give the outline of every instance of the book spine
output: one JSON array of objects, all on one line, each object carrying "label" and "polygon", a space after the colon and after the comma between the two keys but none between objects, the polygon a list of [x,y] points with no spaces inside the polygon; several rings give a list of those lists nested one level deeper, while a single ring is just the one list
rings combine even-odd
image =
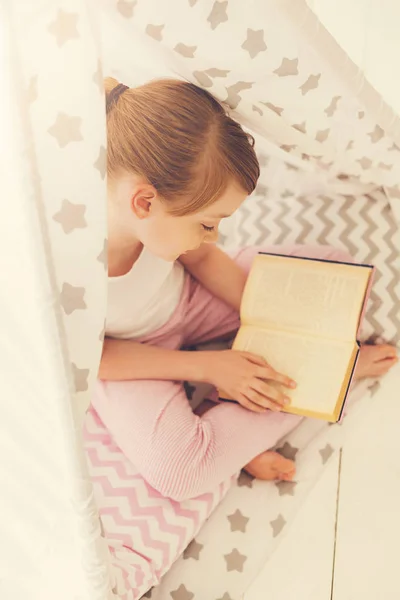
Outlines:
[{"label": "book spine", "polygon": [[365,293],[364,300],[358,324],[357,333],[357,339],[359,339],[362,327],[362,323],[366,313],[368,301],[371,293],[374,278],[376,270],[376,268],[372,267],[370,276],[367,288]]},{"label": "book spine", "polygon": [[357,342],[358,348],[357,354],[354,363],[351,375],[348,384],[345,396],[339,416],[338,421],[336,422],[340,423],[343,419],[345,415],[345,411],[347,402],[353,381],[355,372],[359,358],[360,354],[360,344],[361,343]]}]

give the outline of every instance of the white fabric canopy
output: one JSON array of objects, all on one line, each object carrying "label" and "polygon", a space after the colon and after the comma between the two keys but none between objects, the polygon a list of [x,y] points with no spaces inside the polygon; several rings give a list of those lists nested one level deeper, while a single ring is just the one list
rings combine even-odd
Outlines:
[{"label": "white fabric canopy", "polygon": [[321,22],[362,72],[370,83],[377,89],[382,97],[398,115],[400,111],[400,101],[396,79],[393,75],[393,66],[400,53],[400,40],[398,34],[398,25],[400,18],[400,7],[397,3],[390,0],[353,0],[349,2],[345,0],[337,0],[334,4],[328,0],[308,0],[307,3]]}]

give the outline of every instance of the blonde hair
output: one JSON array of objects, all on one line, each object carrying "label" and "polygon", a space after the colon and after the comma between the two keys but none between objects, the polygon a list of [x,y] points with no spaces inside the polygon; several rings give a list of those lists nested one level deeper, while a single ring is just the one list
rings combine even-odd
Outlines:
[{"label": "blonde hair", "polygon": [[218,200],[232,180],[248,194],[254,190],[260,173],[259,165],[254,149],[254,140],[252,136],[244,132],[240,125],[228,116],[223,106],[208,92],[188,82],[168,79],[152,81],[137,88],[127,88],[111,78],[106,78],[105,83],[107,102],[107,131],[108,141],[107,164],[108,175],[111,180],[123,172],[131,172],[144,177],[156,189],[162,200],[166,202],[169,211],[177,216],[196,212]]}]

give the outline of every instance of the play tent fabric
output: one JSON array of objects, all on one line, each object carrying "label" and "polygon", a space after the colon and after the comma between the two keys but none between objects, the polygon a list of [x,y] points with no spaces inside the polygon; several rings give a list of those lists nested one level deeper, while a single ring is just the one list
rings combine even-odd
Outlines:
[{"label": "play tent fabric", "polygon": [[400,108],[400,100],[396,81],[393,75],[391,66],[393,62],[400,54],[400,40],[398,34],[398,23],[400,19],[400,7],[397,3],[389,1],[373,0],[366,2],[355,0],[351,2],[344,0],[336,0],[335,4],[327,0],[307,0],[307,3],[315,13],[322,24],[333,36],[346,52],[350,58],[363,72],[368,80],[379,92],[384,100],[399,114]]},{"label": "play tent fabric", "polygon": [[[1,130],[1,163],[7,219],[1,219],[2,297],[4,328],[1,350],[2,455],[1,478],[6,493],[1,496],[0,590],[7,598],[105,599],[120,594],[97,516],[80,436],[100,356],[106,301],[106,215],[104,99],[101,74],[114,74],[132,86],[156,76],[173,75],[199,83],[229,103],[235,115],[256,134],[265,164],[258,191],[226,232],[226,243],[251,242],[261,236],[273,241],[299,238],[349,247],[360,260],[373,259],[379,266],[377,284],[368,316],[371,331],[388,340],[399,340],[399,263],[398,222],[400,151],[399,119],[370,86],[303,3],[253,1],[245,10],[239,1],[175,0],[169,3],[122,0],[98,3],[74,0],[15,3],[0,1],[2,91]],[[238,511],[256,525],[261,506],[275,487],[255,484],[251,489],[238,485],[209,521],[202,556],[210,562],[214,540],[210,532],[215,526],[221,545],[213,579],[226,588],[209,590],[217,598],[238,599],[274,545],[255,553],[255,529],[227,531],[226,518]],[[204,565],[193,558],[199,547],[193,546],[154,594],[179,600],[202,597],[201,569],[191,580],[188,565]],[[314,448],[316,458],[322,450],[319,467],[338,444],[323,436]],[[313,424],[300,442],[287,440],[289,445],[310,450]],[[233,563],[244,568],[230,568],[222,553],[225,545],[233,552]],[[237,561],[237,554],[254,557],[252,569]],[[310,458],[309,485],[320,472]],[[341,428],[331,427],[322,436],[332,435]],[[284,507],[272,502],[271,511]],[[291,507],[302,500],[297,494]]]},{"label": "play tent fabric", "polygon": [[[2,330],[0,348],[1,461],[0,596],[12,600],[26,598],[105,599],[109,588],[108,551],[101,532],[87,472],[81,437],[82,423],[100,358],[106,301],[106,217],[104,100],[101,75],[96,78],[99,56],[93,16],[85,3],[76,0],[71,2],[0,2],[0,90],[2,207],[5,215],[0,221]],[[59,16],[61,9],[69,11],[69,24],[60,26]]]}]

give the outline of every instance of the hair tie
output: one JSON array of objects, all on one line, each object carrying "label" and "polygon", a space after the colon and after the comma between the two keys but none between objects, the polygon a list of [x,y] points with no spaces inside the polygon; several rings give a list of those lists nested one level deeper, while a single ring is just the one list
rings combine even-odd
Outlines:
[{"label": "hair tie", "polygon": [[114,104],[116,104],[119,98],[129,87],[121,83],[120,83],[112,89],[107,95],[106,100],[106,113],[108,113]]}]

